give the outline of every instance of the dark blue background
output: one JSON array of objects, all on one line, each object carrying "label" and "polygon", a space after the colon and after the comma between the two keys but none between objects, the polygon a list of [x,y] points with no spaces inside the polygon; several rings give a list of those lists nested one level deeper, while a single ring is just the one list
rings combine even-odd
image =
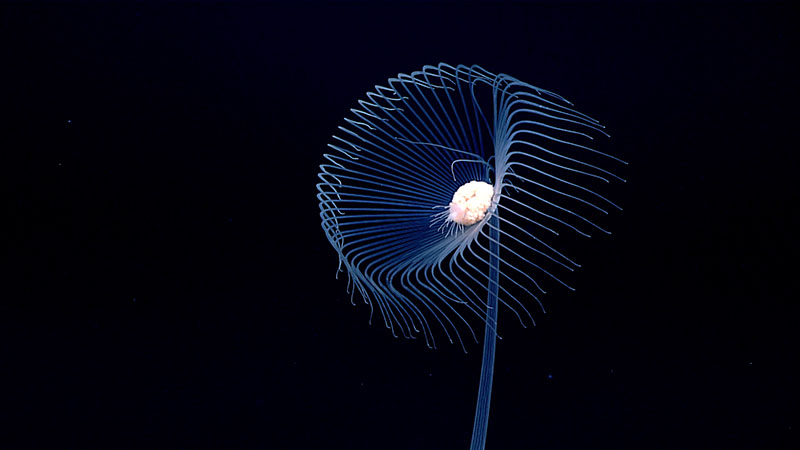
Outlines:
[{"label": "dark blue background", "polygon": [[568,253],[582,263],[574,293],[553,288],[535,328],[523,329],[503,312],[487,449],[571,448],[784,448],[797,434],[796,259],[789,258],[798,227],[797,148],[797,10],[787,3],[673,5],[658,3],[483,4],[313,3],[294,4],[0,5],[0,129],[0,171],[5,209],[0,310],[0,440],[2,447],[144,448],[467,449],[479,374],[480,346],[465,355],[457,345],[431,351],[420,342],[393,339],[379,324],[368,326],[368,307],[351,307],[343,280],[335,280],[336,257],[320,230],[314,183],[328,141],[358,97],[390,76],[438,63],[478,64],[560,93],[607,126],[615,153],[630,162],[627,185],[612,188],[612,196],[626,209],[608,222],[615,235],[589,241],[577,239]]}]

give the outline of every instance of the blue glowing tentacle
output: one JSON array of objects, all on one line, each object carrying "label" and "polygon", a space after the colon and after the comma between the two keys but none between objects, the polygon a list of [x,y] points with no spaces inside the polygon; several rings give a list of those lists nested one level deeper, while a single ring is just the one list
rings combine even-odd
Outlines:
[{"label": "blue glowing tentacle", "polygon": [[490,242],[490,269],[487,302],[486,322],[483,355],[478,396],[470,450],[483,450],[485,446],[491,396],[495,354],[497,314],[498,309],[499,267],[500,262],[499,255],[499,242],[500,234],[498,213],[496,210],[489,220],[491,241]]}]

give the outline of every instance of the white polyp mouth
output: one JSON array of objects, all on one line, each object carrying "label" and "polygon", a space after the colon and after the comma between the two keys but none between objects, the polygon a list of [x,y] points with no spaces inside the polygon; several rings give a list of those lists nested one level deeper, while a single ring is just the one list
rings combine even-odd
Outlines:
[{"label": "white polyp mouth", "polygon": [[449,211],[448,220],[457,224],[467,226],[472,225],[483,219],[491,204],[494,193],[492,185],[481,181],[470,181],[460,187],[455,193],[449,207]]}]

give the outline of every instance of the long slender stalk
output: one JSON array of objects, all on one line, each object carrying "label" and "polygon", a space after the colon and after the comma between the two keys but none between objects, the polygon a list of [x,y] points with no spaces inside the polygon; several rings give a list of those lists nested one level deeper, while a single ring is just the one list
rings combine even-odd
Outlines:
[{"label": "long slender stalk", "polygon": [[500,236],[499,229],[500,224],[497,210],[495,210],[489,220],[490,230],[490,257],[489,264],[490,268],[487,303],[486,323],[484,339],[483,357],[481,371],[477,403],[470,450],[483,450],[485,446],[492,386],[494,367],[496,336],[499,282],[499,240]]}]

